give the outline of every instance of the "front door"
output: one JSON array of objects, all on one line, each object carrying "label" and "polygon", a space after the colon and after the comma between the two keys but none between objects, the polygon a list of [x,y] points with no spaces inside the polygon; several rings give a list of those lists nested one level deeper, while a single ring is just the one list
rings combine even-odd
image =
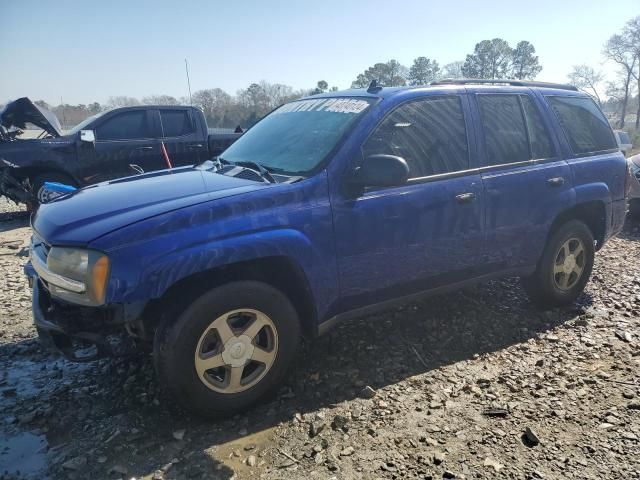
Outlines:
[{"label": "front door", "polygon": [[136,173],[132,165],[137,165],[145,171],[155,170],[166,167],[160,149],[160,141],[153,134],[149,111],[145,109],[135,109],[106,117],[95,129],[96,140],[93,164],[86,164],[85,170],[89,179],[85,183],[95,183],[106,180],[132,175]]},{"label": "front door", "polygon": [[362,147],[363,161],[372,154],[389,154],[404,157],[410,169],[410,180],[404,185],[388,188],[372,188],[359,195],[335,194],[332,199],[341,294],[347,301],[341,307],[346,310],[458,281],[478,274],[484,249],[483,232],[483,190],[480,176],[474,168],[475,160],[467,138],[468,126],[466,120],[467,101],[465,95],[438,95],[413,100],[400,105],[379,124]]}]

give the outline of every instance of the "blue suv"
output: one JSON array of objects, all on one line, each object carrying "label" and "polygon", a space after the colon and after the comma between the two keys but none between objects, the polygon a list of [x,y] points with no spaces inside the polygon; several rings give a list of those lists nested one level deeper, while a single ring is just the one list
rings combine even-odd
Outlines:
[{"label": "blue suv", "polygon": [[158,378],[179,403],[202,416],[215,417],[243,409],[276,389],[294,358],[300,339],[318,336],[341,320],[420,295],[438,293],[499,276],[519,276],[532,302],[549,308],[574,302],[589,279],[596,251],[622,228],[626,209],[625,196],[631,177],[607,120],[591,98],[570,86],[516,81],[491,82],[451,80],[415,88],[377,88],[318,95],[285,104],[264,118],[217,158],[199,165],[162,171],[86,187],[42,207],[34,217],[30,263],[25,267],[33,286],[33,314],[40,337],[73,360],[86,361],[105,355],[123,355],[136,346],[152,345]]}]

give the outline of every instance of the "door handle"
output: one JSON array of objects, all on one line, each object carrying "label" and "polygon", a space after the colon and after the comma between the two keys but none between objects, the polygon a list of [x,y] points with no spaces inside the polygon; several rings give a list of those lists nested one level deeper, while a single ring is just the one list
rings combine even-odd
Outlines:
[{"label": "door handle", "polygon": [[561,186],[563,185],[565,181],[563,177],[555,177],[547,179],[547,182],[550,186],[555,187]]},{"label": "door handle", "polygon": [[198,143],[196,144],[189,144],[187,147],[190,149],[198,149],[203,148],[203,144]]},{"label": "door handle", "polygon": [[459,194],[455,196],[456,201],[461,204],[470,203],[475,200],[476,196],[475,193],[469,192],[465,193]]},{"label": "door handle", "polygon": [[140,150],[147,151],[151,150],[154,148],[151,146],[140,146],[142,147],[137,147],[136,150]]}]

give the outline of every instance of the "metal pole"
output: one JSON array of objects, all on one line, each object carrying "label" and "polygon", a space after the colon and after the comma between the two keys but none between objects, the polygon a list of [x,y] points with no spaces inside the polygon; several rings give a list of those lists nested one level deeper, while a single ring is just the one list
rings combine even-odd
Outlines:
[{"label": "metal pole", "polygon": [[185,67],[188,85],[189,96],[190,102],[191,107],[192,105],[191,89],[190,84],[189,73],[187,60],[185,57]]}]

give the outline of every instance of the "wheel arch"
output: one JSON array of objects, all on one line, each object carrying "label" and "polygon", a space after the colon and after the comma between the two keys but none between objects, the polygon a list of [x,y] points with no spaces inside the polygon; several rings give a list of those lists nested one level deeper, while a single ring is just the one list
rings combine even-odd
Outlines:
[{"label": "wheel arch", "polygon": [[573,220],[578,220],[584,222],[590,230],[596,242],[596,250],[600,249],[604,243],[606,234],[607,214],[605,202],[601,200],[591,200],[579,203],[559,213],[554,219],[548,232],[546,241],[548,241],[552,234],[562,225],[568,221]]},{"label": "wheel arch", "polygon": [[80,185],[80,183],[72,174],[56,165],[52,165],[44,168],[42,166],[34,167],[24,167],[17,169],[15,175],[23,179],[28,178],[32,183],[36,177],[37,178],[49,174],[53,174],[63,176],[73,181],[75,185]]},{"label": "wheel arch", "polygon": [[137,327],[143,330],[137,333],[144,337],[150,337],[160,322],[177,315],[195,299],[211,289],[229,282],[250,280],[263,282],[277,288],[290,300],[299,316],[303,336],[310,338],[317,336],[317,314],[312,291],[302,267],[292,258],[285,256],[270,256],[225,265],[198,272],[181,279],[169,287],[160,297],[149,302],[142,313],[141,322]]}]

